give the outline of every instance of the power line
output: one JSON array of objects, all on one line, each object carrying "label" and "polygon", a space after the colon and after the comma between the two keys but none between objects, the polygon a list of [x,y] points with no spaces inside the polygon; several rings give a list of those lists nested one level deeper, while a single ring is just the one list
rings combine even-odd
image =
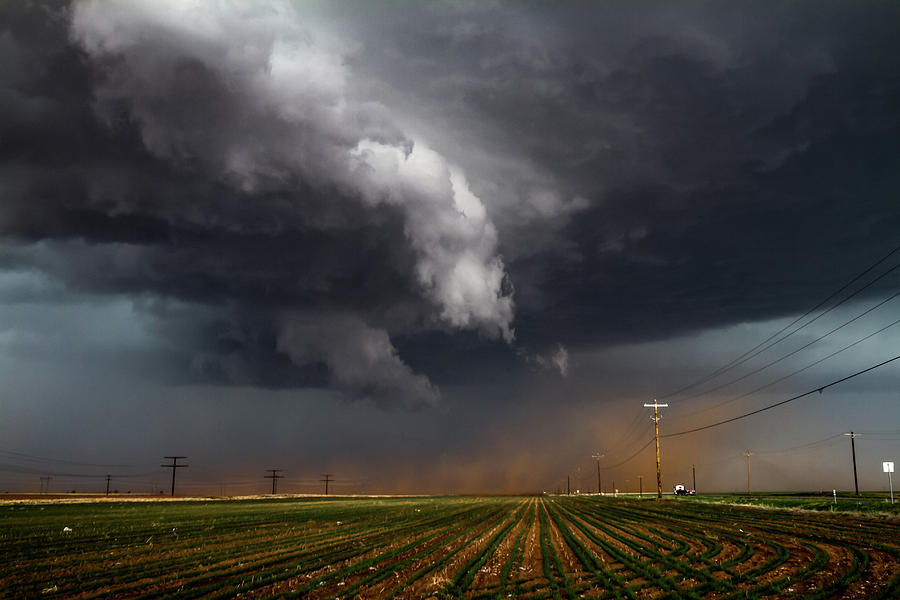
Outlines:
[{"label": "power line", "polygon": [[643,410],[639,410],[630,424],[623,434],[618,437],[615,443],[602,445],[607,449],[613,449],[617,456],[629,451],[634,446],[634,443],[641,443],[643,436],[647,431],[650,421],[645,420],[645,414]]},{"label": "power line", "polygon": [[611,447],[619,448],[625,446],[631,446],[633,438],[639,440],[646,431],[649,422],[645,420],[645,413],[640,409],[636,414],[634,419],[625,431],[616,441]]},{"label": "power line", "polygon": [[705,430],[736,421],[783,405],[793,401],[813,394],[817,392],[821,393],[826,389],[900,359],[900,354],[892,358],[857,372],[835,381],[781,401],[750,412],[704,426],[668,434],[660,436],[666,438],[680,436]]},{"label": "power line", "polygon": [[0,449],[0,454],[6,454],[12,457],[17,457],[28,460],[35,461],[52,462],[77,466],[86,466],[112,468],[129,468],[139,466],[131,464],[116,464],[96,463],[80,462],[37,456],[8,450]]},{"label": "power line", "polygon": [[[647,422],[643,420],[644,414],[643,410],[638,410],[634,418],[627,428],[623,428],[624,433],[619,436],[614,443],[603,444],[602,446],[607,449],[615,449],[617,453],[621,453],[621,448],[624,444],[627,447],[631,446],[631,439],[634,434],[640,434],[644,433],[643,429],[646,429]],[[598,454],[603,454],[599,458],[596,455],[592,457],[598,460],[598,469],[600,468],[599,459],[607,456],[602,452],[602,447]],[[626,439],[629,442],[626,444]]]},{"label": "power line", "polygon": [[[653,443],[656,439],[652,436],[646,443],[635,452],[627,458],[613,465],[605,466],[604,469],[614,469],[627,463],[634,459]],[[666,435],[661,437],[667,437]]]},{"label": "power line", "polygon": [[646,425],[644,418],[645,415],[643,411],[639,409],[635,414],[634,418],[627,428],[625,429],[623,434],[616,440],[614,446],[620,446],[635,433],[636,433],[642,424]]},{"label": "power line", "polygon": [[[796,354],[818,342],[866,315],[899,296],[900,296],[900,290],[889,297],[822,335],[800,347],[762,366],[739,377],[714,387],[687,397],[682,402],[696,398],[722,389],[758,373]],[[899,319],[887,327],[889,327],[900,321]],[[886,327],[880,330],[876,333],[882,332]]]},{"label": "power line", "polygon": [[792,335],[845,302],[878,281],[889,273],[900,267],[899,263],[849,296],[845,298],[807,323],[780,339],[767,346],[768,343],[820,308],[833,298],[852,285],[900,250],[898,245],[887,254],[808,310],[802,315],[755,346],[721,367],[701,378],[681,388],[657,397],[661,399],[670,398],[690,389],[707,382],[751,359],[763,351]]},{"label": "power line", "polygon": [[[837,442],[842,436],[841,432],[814,441],[790,447],[770,450],[754,450],[753,455],[768,455],[790,453],[795,452],[829,442]],[[705,460],[699,463],[701,467],[706,467],[726,463],[731,463],[736,459],[744,456],[746,452],[739,452],[725,455],[717,455],[716,460]]]},{"label": "power line", "polygon": [[782,454],[792,452],[809,448],[823,443],[841,438],[843,434],[839,433],[811,442],[791,447],[773,450],[758,450],[753,453],[755,454]]},{"label": "power line", "polygon": [[[85,478],[104,478],[104,474],[71,473],[67,472],[51,471],[44,469],[38,469],[5,463],[0,463],[0,471],[24,474],[37,474],[50,475],[56,477]],[[155,474],[157,472],[142,473],[126,475],[114,475],[119,478],[144,477]]]},{"label": "power line", "polygon": [[726,401],[689,413],[675,416],[676,419],[682,419],[727,405],[757,393],[813,367],[851,348],[900,323],[900,318],[891,323],[813,362],[803,367],[738,396],[732,398]]},{"label": "power line", "polygon": [[[648,421],[643,419],[645,414],[641,409],[637,416],[639,418],[632,422],[631,430],[620,438],[620,445],[628,438],[629,441],[620,452],[616,452],[620,456],[634,447],[635,443],[640,443],[652,420]],[[646,442],[632,454],[627,458],[613,465],[607,466],[603,466],[603,469],[613,469],[628,462],[637,456],[653,442],[654,438],[652,436],[649,442]],[[634,443],[630,439],[636,434],[639,436],[634,438]]]}]

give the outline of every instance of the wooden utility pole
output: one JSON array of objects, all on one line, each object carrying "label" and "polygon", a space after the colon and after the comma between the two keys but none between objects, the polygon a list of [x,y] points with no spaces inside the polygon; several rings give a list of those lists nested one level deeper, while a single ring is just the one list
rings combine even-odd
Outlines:
[{"label": "wooden utility pole", "polygon": [[692,464],[692,472],[693,488],[696,493],[696,477],[695,466],[696,465]]},{"label": "wooden utility pole", "polygon": [[107,474],[106,477],[106,496],[110,495],[109,494],[110,485],[111,475]]},{"label": "wooden utility pole", "polygon": [[325,495],[328,496],[329,482],[333,480],[331,479],[332,475],[327,473],[322,475],[323,479],[319,480],[325,483]]},{"label": "wooden utility pole", "polygon": [[642,498],[643,486],[643,475],[639,475],[638,477],[639,481],[639,498]]},{"label": "wooden utility pole", "polygon": [[746,453],[747,461],[747,495],[750,496],[751,494],[751,465],[750,458],[752,453],[749,449]]},{"label": "wooden utility pole", "polygon": [[263,477],[272,479],[272,495],[276,495],[277,484],[277,479],[284,478],[284,476],[276,474],[282,471],[282,469],[267,469],[267,473],[268,472],[272,473]]},{"label": "wooden utility pole", "polygon": [[598,452],[591,456],[597,461],[597,472],[598,490],[598,494],[602,494],[602,486],[600,466],[600,459],[606,455]]},{"label": "wooden utility pole", "polygon": [[178,459],[188,458],[185,456],[166,456],[163,458],[170,459],[173,461],[171,465],[164,464],[160,467],[171,468],[172,470],[171,495],[174,498],[175,484],[175,475],[178,468],[182,468],[190,466],[188,465],[180,465],[176,463]]},{"label": "wooden utility pole", "polygon": [[857,473],[856,457],[855,450],[855,437],[860,434],[855,434],[852,430],[851,432],[842,434],[850,437],[851,441],[852,459],[853,465],[853,469],[855,492],[855,496],[859,496]]},{"label": "wooden utility pole", "polygon": [[659,408],[669,407],[667,403],[661,404],[655,401],[651,404],[645,403],[643,407],[654,408],[654,413],[652,419],[654,421],[655,429],[656,457],[657,485],[658,499],[662,498],[660,454],[659,431]]}]

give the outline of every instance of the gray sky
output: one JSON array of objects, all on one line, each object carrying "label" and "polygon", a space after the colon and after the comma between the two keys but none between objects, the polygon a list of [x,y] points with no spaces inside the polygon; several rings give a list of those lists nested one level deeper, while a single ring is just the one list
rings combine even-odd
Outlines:
[{"label": "gray sky", "polygon": [[[751,3],[287,2],[4,3],[0,13],[0,489],[38,489],[40,475],[53,475],[59,489],[100,489],[111,472],[121,487],[143,491],[165,487],[162,455],[188,455],[184,491],[260,491],[266,468],[284,468],[286,491],[316,491],[320,473],[334,473],[341,492],[502,492],[556,489],[569,474],[580,487],[596,488],[596,451],[604,479],[622,489],[653,480],[650,431],[646,401],[666,397],[663,434],[702,427],[817,388],[897,355],[898,251],[793,326],[797,319],[900,245],[900,54],[896,3],[798,2],[772,7]],[[743,490],[749,448],[758,489],[851,487],[847,429],[864,432],[857,445],[863,487],[882,488],[881,460],[900,459],[899,361],[777,409],[697,433],[664,438],[664,486],[686,479],[696,463],[700,489]],[[797,333],[700,385],[685,389],[788,326],[785,333]]]}]

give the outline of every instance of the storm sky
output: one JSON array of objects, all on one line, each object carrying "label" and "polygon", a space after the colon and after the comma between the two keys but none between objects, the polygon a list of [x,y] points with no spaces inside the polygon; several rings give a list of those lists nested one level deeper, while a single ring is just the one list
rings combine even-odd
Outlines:
[{"label": "storm sky", "polygon": [[[205,2],[137,0],[128,2],[5,2],[0,11],[0,490],[34,491],[51,475],[54,490],[102,491],[108,472],[118,488],[157,492],[168,484],[162,456],[186,455],[191,466],[178,474],[185,492],[246,493],[266,490],[265,469],[284,468],[283,491],[318,492],[321,473],[334,474],[336,492],[527,492],[571,487],[596,491],[598,463],[607,490],[655,486],[650,415],[643,402],[668,401],[660,425],[665,436],[716,423],[828,384],[899,355],[900,299],[900,149],[900,6],[893,2],[602,2]],[[755,489],[852,489],[847,430],[856,430],[861,487],[885,489],[880,461],[900,459],[899,360],[783,406],[724,425],[663,439],[663,486],[689,482],[694,463],[700,490],[743,490],[749,449]]]}]

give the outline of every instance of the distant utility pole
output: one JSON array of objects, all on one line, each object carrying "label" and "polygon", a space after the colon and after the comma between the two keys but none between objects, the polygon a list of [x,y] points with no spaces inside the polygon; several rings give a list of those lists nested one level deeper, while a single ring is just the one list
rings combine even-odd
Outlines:
[{"label": "distant utility pole", "polygon": [[322,475],[323,479],[319,480],[325,483],[325,495],[328,496],[329,482],[334,480],[331,479],[332,475],[332,474],[327,473]]},{"label": "distant utility pole", "polygon": [[697,487],[696,486],[696,477],[695,466],[696,465],[692,464],[692,472],[693,488],[696,492]]},{"label": "distant utility pole", "polygon": [[851,441],[852,458],[855,492],[855,496],[859,497],[857,473],[856,457],[855,450],[855,437],[861,434],[855,434],[852,430],[848,433],[843,433],[843,435],[850,437]]},{"label": "distant utility pole", "polygon": [[750,496],[751,494],[751,466],[750,457],[752,456],[752,452],[748,449],[746,453],[747,461],[747,495]]},{"label": "distant utility pole", "polygon": [[643,486],[643,475],[638,475],[639,483],[639,497],[642,498]]},{"label": "distant utility pole", "polygon": [[52,478],[51,476],[40,476],[41,484],[41,493],[49,493],[49,485]]},{"label": "distant utility pole", "polygon": [[598,490],[598,494],[602,494],[602,486],[600,466],[600,459],[606,456],[598,452],[591,456],[597,461],[597,472]]},{"label": "distant utility pole", "polygon": [[109,494],[109,490],[110,486],[111,475],[107,474],[106,477],[106,496],[110,495]]},{"label": "distant utility pole", "polygon": [[659,428],[659,408],[669,407],[667,403],[661,404],[655,401],[651,404],[645,403],[643,407],[654,408],[654,413],[652,419],[655,425],[656,458],[657,484],[658,499],[662,498],[661,474],[660,459]]},{"label": "distant utility pole", "polygon": [[276,495],[277,485],[276,487],[277,479],[284,478],[284,476],[276,474],[282,471],[282,469],[267,469],[266,471],[272,473],[263,477],[272,479],[272,495]]},{"label": "distant utility pole", "polygon": [[883,464],[883,469],[889,476],[890,498],[891,504],[894,505],[894,496],[892,478],[892,474],[894,471],[894,461],[884,461]]},{"label": "distant utility pole", "polygon": [[167,468],[172,468],[171,497],[174,497],[175,485],[175,475],[178,468],[182,468],[190,466],[188,465],[180,465],[176,463],[178,459],[188,458],[185,456],[165,456],[164,458],[173,460],[172,464],[169,465],[165,464],[159,466]]},{"label": "distant utility pole", "polygon": [[570,477],[571,476],[567,475],[567,495],[571,495]]}]

